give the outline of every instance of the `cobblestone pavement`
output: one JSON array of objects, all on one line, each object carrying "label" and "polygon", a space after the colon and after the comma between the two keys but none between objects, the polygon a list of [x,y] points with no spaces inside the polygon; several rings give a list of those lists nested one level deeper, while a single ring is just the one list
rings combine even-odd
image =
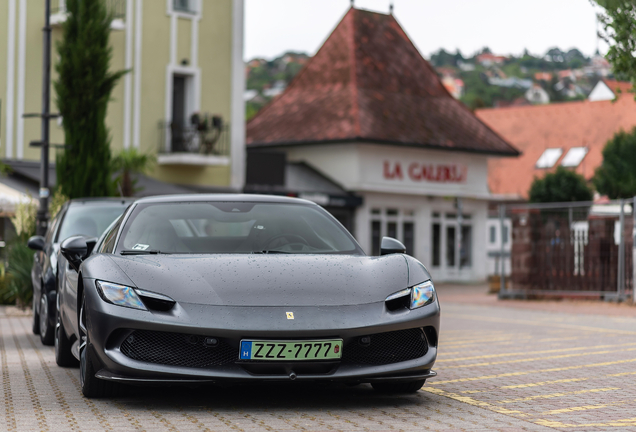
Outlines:
[{"label": "cobblestone pavement", "polygon": [[465,431],[636,430],[636,317],[570,314],[447,302],[442,305],[442,330],[437,378],[431,380],[414,396],[380,396],[368,386],[313,385],[243,386],[224,388],[133,388],[122,397],[106,400],[84,399],[79,390],[78,369],[62,369],[55,365],[53,349],[42,345],[30,332],[30,317],[0,316],[0,362],[2,375],[0,409],[0,430],[86,431],[143,430],[149,431],[286,430],[314,430],[393,431],[404,430]]}]

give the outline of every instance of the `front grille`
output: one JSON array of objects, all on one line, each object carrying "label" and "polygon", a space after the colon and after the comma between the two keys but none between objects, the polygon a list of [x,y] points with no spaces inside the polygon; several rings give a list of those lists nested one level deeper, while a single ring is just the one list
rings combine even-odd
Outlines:
[{"label": "front grille", "polygon": [[359,337],[348,342],[343,348],[343,363],[366,365],[382,365],[400,362],[415,359],[424,356],[428,350],[428,345],[424,334],[420,328],[411,329],[375,334],[367,336],[370,340],[366,341]]},{"label": "front grille", "polygon": [[123,354],[132,359],[145,362],[166,365],[199,368],[203,368],[234,363],[238,357],[238,350],[231,347],[222,339],[218,339],[218,344],[214,346],[206,346],[204,342],[205,337],[201,336],[176,333],[136,330],[131,333],[121,345],[120,350]]}]

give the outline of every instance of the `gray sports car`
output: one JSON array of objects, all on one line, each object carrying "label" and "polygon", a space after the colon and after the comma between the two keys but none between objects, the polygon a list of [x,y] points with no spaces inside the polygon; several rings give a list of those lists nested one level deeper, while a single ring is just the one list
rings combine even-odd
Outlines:
[{"label": "gray sports car", "polygon": [[440,310],[430,274],[420,262],[406,254],[403,244],[385,236],[380,257],[366,256],[352,236],[327,212],[312,202],[284,197],[244,195],[184,195],[139,199],[97,240],[75,235],[63,241],[60,253],[68,260],[58,289],[55,352],[58,365],[69,366],[79,361],[81,389],[87,397],[110,396],[120,383],[159,383],[180,384],[264,381],[337,381],[350,384],[371,383],[376,390],[390,392],[415,392],[436,372],[431,370],[436,358]]}]

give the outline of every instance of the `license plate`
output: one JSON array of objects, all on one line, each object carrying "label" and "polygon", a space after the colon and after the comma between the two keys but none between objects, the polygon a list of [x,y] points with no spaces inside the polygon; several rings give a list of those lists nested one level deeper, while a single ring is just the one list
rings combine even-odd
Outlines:
[{"label": "license plate", "polygon": [[340,359],[342,354],[342,340],[317,340],[285,341],[241,340],[240,360],[292,361],[323,360]]}]

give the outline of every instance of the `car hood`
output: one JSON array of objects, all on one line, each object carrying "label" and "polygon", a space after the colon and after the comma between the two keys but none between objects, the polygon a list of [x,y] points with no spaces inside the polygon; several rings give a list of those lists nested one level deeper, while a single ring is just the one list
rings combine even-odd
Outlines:
[{"label": "car hood", "polygon": [[381,257],[330,255],[276,255],[167,255],[111,256],[120,268],[137,287],[169,296],[178,302],[212,305],[245,306],[326,306],[363,304],[383,301],[389,294],[408,287],[408,268],[403,255],[389,255]]}]

